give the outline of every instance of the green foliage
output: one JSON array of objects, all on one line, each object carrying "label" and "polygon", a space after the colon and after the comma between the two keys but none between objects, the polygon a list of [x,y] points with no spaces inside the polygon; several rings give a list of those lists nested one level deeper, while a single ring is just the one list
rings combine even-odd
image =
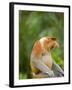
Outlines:
[{"label": "green foliage", "polygon": [[19,70],[20,74],[19,79],[31,78],[32,76],[31,77],[30,61],[30,57],[33,45],[34,45],[35,41],[39,39],[44,36],[51,36],[56,37],[60,45],[60,48],[56,49],[52,51],[52,55],[55,61],[64,69],[64,14],[62,13],[51,12],[47,12],[31,11],[19,11]]},{"label": "green foliage", "polygon": [[27,74],[23,73],[20,73],[19,78],[20,79],[26,79],[27,78]]}]

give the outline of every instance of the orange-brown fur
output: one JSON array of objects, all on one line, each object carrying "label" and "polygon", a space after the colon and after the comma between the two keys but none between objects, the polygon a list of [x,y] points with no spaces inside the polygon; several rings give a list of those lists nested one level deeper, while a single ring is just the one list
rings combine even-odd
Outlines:
[{"label": "orange-brown fur", "polygon": [[40,58],[42,52],[42,48],[40,43],[41,42],[37,41],[34,46],[33,49],[33,51],[34,53],[37,58]]}]

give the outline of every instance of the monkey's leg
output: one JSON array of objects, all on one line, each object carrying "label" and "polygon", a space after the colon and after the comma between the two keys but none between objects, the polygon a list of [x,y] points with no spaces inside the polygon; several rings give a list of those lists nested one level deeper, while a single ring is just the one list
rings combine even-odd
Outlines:
[{"label": "monkey's leg", "polygon": [[60,77],[64,76],[64,72],[58,64],[56,64],[56,63],[53,59],[53,62],[52,69],[55,75],[55,77]]}]

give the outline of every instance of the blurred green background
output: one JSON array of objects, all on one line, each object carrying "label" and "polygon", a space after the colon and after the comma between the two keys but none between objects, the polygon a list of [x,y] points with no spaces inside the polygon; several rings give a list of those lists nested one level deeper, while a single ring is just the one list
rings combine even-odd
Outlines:
[{"label": "blurred green background", "polygon": [[32,78],[30,64],[30,57],[33,45],[34,45],[35,41],[39,39],[44,36],[51,36],[56,37],[60,45],[60,48],[56,49],[55,48],[52,52],[52,56],[57,63],[59,64],[62,69],[64,69],[64,13],[52,12],[48,12],[32,11],[24,11],[20,10],[19,13],[19,79],[27,79]]}]

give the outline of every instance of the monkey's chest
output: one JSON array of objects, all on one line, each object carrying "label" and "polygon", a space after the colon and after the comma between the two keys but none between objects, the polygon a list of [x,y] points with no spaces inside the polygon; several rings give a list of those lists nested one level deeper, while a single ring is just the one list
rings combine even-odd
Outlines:
[{"label": "monkey's chest", "polygon": [[48,55],[44,55],[43,57],[42,55],[42,60],[51,70],[52,66],[52,57]]}]

